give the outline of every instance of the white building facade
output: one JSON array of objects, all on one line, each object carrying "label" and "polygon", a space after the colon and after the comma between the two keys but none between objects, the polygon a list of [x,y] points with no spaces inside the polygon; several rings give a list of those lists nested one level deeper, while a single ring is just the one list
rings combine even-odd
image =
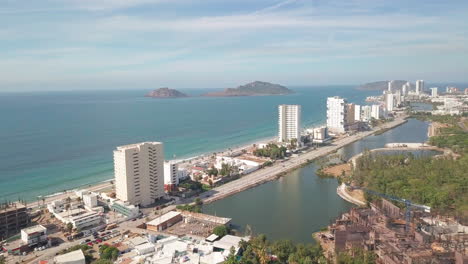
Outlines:
[{"label": "white building facade", "polygon": [[340,97],[337,96],[333,97],[327,97],[327,127],[330,132],[335,133],[344,133],[346,130],[346,100]]},{"label": "white building facade", "polygon": [[417,95],[418,93],[418,95],[422,93],[424,90],[424,81],[422,80],[417,80],[416,83],[416,87],[415,91]]},{"label": "white building facade", "polygon": [[371,108],[371,118],[378,119],[380,119],[381,116],[380,105],[372,105]]},{"label": "white building facade", "polygon": [[302,144],[300,143],[301,130],[301,105],[279,105],[278,109],[279,115],[279,122],[278,120],[279,127],[278,142],[288,142],[292,139],[297,139],[298,145]]},{"label": "white building facade", "polygon": [[432,89],[431,87],[431,96],[433,97],[437,97],[438,95],[438,88],[437,87],[433,87]]},{"label": "white building facade", "polygon": [[361,105],[355,105],[354,113],[355,115],[354,120],[357,121],[361,121]]},{"label": "white building facade", "polygon": [[147,206],[164,196],[164,162],[163,143],[159,142],[145,142],[141,143],[128,145],[118,147],[114,152],[114,164],[115,176],[116,196],[118,199],[131,204]]}]

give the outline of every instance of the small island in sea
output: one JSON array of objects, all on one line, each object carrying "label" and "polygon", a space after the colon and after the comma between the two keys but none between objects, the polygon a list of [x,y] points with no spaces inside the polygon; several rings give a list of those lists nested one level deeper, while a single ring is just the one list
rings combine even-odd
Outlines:
[{"label": "small island in sea", "polygon": [[[357,87],[358,90],[377,91],[386,90],[388,87],[388,81],[376,81],[378,82],[373,82],[364,84]],[[400,87],[407,83],[407,81],[405,80],[395,80],[393,81],[396,87]]]},{"label": "small island in sea", "polygon": [[146,94],[145,97],[160,98],[180,98],[187,97],[189,96],[179,91],[174,89],[170,89],[166,87],[162,88],[160,88],[152,91]]},{"label": "small island in sea", "polygon": [[255,81],[244,85],[239,86],[236,88],[228,88],[223,91],[210,92],[201,96],[217,97],[238,96],[253,96],[276,95],[283,95],[295,93],[293,91],[283,86],[282,85],[259,81]]}]

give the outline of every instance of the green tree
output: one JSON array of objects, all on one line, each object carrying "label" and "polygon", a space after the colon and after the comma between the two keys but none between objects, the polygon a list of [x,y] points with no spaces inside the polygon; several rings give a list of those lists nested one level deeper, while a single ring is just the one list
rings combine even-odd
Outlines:
[{"label": "green tree", "polygon": [[66,227],[69,233],[70,232],[73,230],[73,224],[72,223],[68,223],[67,222]]},{"label": "green tree", "polygon": [[218,236],[221,237],[222,237],[228,234],[229,233],[229,229],[224,225],[219,225],[221,226],[218,226],[213,229],[213,233]]}]

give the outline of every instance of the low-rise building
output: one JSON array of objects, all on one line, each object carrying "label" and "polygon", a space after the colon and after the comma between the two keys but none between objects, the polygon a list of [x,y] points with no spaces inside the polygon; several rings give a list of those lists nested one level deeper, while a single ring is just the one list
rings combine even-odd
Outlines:
[{"label": "low-rise building", "polygon": [[151,221],[146,224],[148,230],[157,231],[161,231],[183,220],[181,213],[175,211],[171,211]]},{"label": "low-rise building", "polygon": [[85,257],[81,249],[74,251],[61,255],[57,256],[54,258],[54,262],[57,264],[85,264]]},{"label": "low-rise building", "polygon": [[83,195],[82,199],[85,206],[90,209],[96,207],[98,204],[97,199],[97,195],[93,193],[89,193],[91,194],[87,194]]},{"label": "low-rise building", "polygon": [[44,226],[40,225],[35,225],[37,226],[32,226],[21,230],[21,239],[23,243],[28,245],[31,246],[39,245],[43,244],[47,242],[47,230]]},{"label": "low-rise building", "polygon": [[117,200],[112,203],[111,208],[113,211],[125,216],[131,218],[138,216],[140,214],[139,207],[131,204],[120,201]]}]

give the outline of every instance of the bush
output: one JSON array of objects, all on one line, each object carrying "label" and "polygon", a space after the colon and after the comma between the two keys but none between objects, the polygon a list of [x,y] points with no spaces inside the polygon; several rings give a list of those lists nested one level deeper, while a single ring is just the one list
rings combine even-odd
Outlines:
[{"label": "bush", "polygon": [[224,225],[219,225],[221,226],[218,226],[213,229],[213,233],[218,236],[221,237],[222,237],[228,234],[229,233],[229,229]]}]

